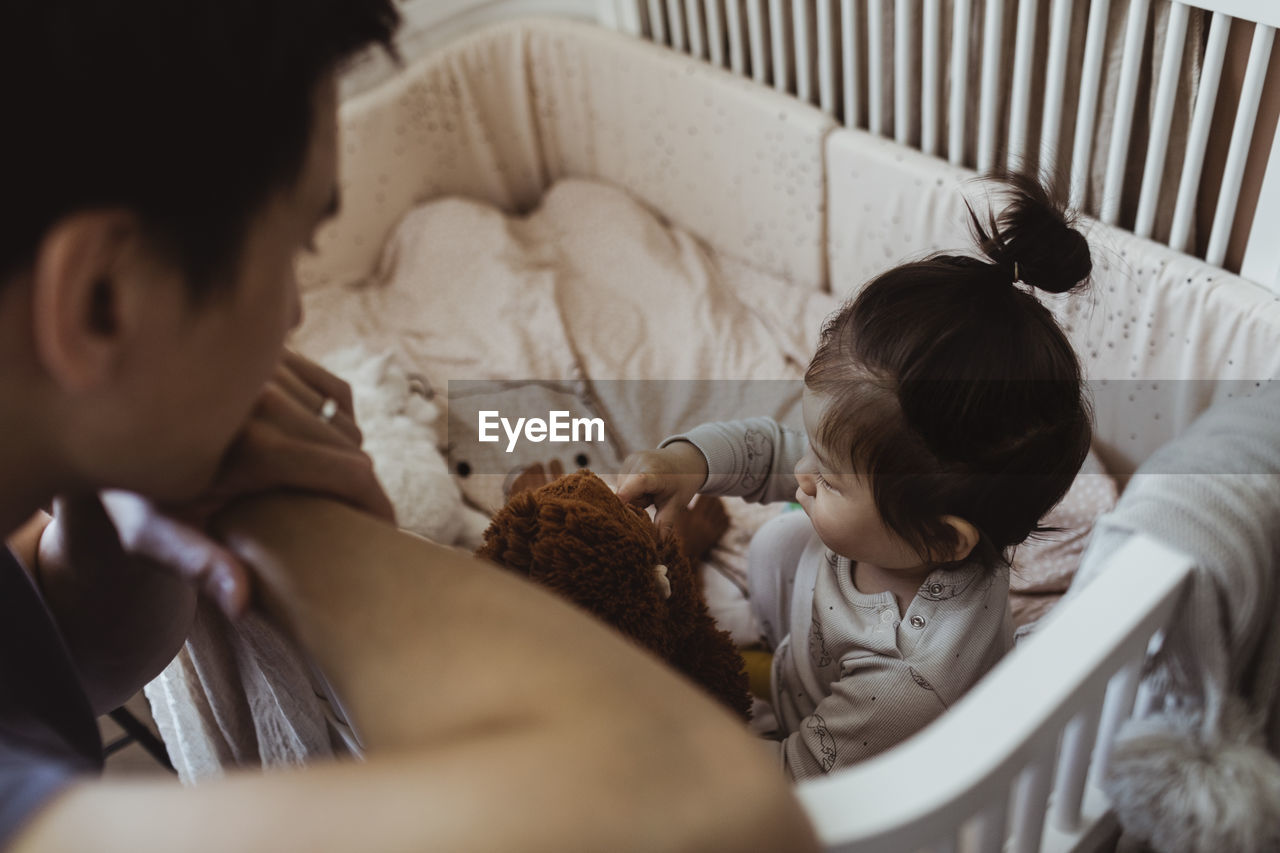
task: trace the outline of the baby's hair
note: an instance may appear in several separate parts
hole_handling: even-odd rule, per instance
[[[1092,268],[1088,244],[1061,202],[1031,177],[1004,176],[1011,201],[998,216],[990,213],[985,226],[970,206],[971,227],[983,258],[943,253],[901,265],[878,276],[828,320],[805,376],[806,387],[829,400],[815,437],[831,454],[842,453],[859,477],[869,477],[876,507],[887,526],[931,563],[942,564],[956,542],[955,532],[941,517],[954,514],[976,526],[981,538],[970,557],[990,567],[1005,561],[1008,549],[1035,533],[1045,532],[1039,521],[1066,493],[1089,450],[1092,416],[1076,353],[1048,309],[1029,290],[1035,288],[1057,294],[1084,288]]]

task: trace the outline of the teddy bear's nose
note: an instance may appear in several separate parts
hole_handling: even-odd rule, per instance
[[[672,591],[667,568],[664,564],[657,564],[654,569],[658,584],[664,599],[668,599],[671,595]]]

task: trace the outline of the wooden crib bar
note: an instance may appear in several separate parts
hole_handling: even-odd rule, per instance
[[[867,6],[868,31],[867,44],[868,68],[868,129],[881,135],[888,135],[883,109],[886,86],[883,75],[883,48],[885,27],[880,3]]]
[[[835,75],[836,62],[833,53],[833,43],[832,6],[830,2],[820,2],[817,7],[817,42],[819,107],[828,114],[835,114],[835,109],[837,89]]]
[[[922,72],[921,147],[924,152],[934,156],[938,156],[939,128],[938,98],[941,89],[939,78],[941,71],[941,0],[924,0],[923,11],[922,54]]]
[[[1095,119],[1101,81],[1101,70],[1104,56],[1107,24],[1110,4],[1109,0],[1100,0],[1091,4],[1086,37],[1086,45],[1071,162],[1070,203],[1074,208],[1083,208],[1089,175],[1089,167],[1093,144]],[[1069,8],[1060,22],[1063,58],[1065,62],[1066,42],[1069,32]],[[1043,141],[1051,146],[1057,137],[1056,133]],[[1060,112],[1056,110],[1046,110],[1046,114]]]
[[[1172,7],[1167,29],[1157,88],[1156,103],[1146,157],[1138,210],[1134,231],[1139,236],[1150,238],[1152,233],[1158,196],[1167,153],[1180,67],[1184,49],[1189,10],[1185,4],[1174,2]]]
[[[1211,21],[1208,42],[1202,65],[1201,84],[1197,94],[1171,231],[1170,246],[1181,251],[1187,251],[1196,198],[1224,61],[1231,18],[1223,13],[1215,13]]]
[[[964,146],[965,120],[968,108],[967,85],[969,62],[969,40],[967,36],[967,28],[970,15],[970,0],[954,0],[954,9],[952,35],[951,94],[949,106],[949,129],[948,160],[955,165],[962,165],[966,162]]]
[[[912,38],[915,30],[914,19],[914,8],[912,0],[895,0],[894,43],[894,104],[894,126],[895,140],[900,144],[909,145],[910,118],[914,111],[911,102],[913,72],[920,60],[914,55]]]
[[[1117,111],[1113,120],[1101,205],[1101,220],[1112,225],[1118,224],[1124,175],[1127,165],[1129,143],[1137,94],[1138,73],[1143,51],[1150,0],[1131,0],[1127,14],[1122,63],[1116,102]]]
[[[1026,155],[1031,93],[1032,67],[1038,6],[1036,2],[1023,2],[1018,4],[1018,14],[1015,41],[1015,56],[1012,83],[1011,106],[1007,163],[1010,170],[1018,170],[1026,160]]]
[[[603,5],[635,7],[615,20],[636,22],[635,33],[743,75],[816,106],[849,127],[860,127],[976,170],[1034,168],[1060,182],[1074,207],[1182,251],[1192,251],[1202,176],[1213,186],[1217,176],[1203,171],[1209,134],[1228,132],[1212,125],[1230,27],[1256,25],[1213,218],[1201,209],[1199,250],[1207,261],[1222,267],[1237,220],[1252,215],[1241,273],[1280,292],[1280,161],[1271,157],[1255,210],[1239,211],[1247,158],[1271,153],[1263,143],[1274,127],[1256,123],[1280,4],[1262,0],[1092,0],[1085,23],[1078,23],[1073,0],[1023,0],[1014,7],[998,0],[950,0],[950,13],[942,0],[596,0]],[[1180,92],[1194,85],[1192,114],[1177,125],[1187,136],[1182,162],[1168,162]],[[1133,170],[1129,155],[1140,109],[1147,137],[1142,169]],[[1143,73],[1156,20],[1164,30],[1158,72]],[[1202,25],[1190,26],[1192,13],[1213,13],[1206,45],[1198,43]],[[1111,53],[1120,45],[1119,77],[1106,83]],[[1187,70],[1188,62],[1199,62],[1198,80]],[[1105,144],[1105,163],[1095,157],[1097,144]],[[1031,127],[1039,105],[1039,128]],[[1153,98],[1144,90],[1150,75]],[[1047,30],[1046,44],[1036,41]]]
[[[1002,36],[1004,12],[1004,0],[986,0],[983,18],[983,52],[981,68],[981,93],[979,105],[979,115],[977,168],[981,172],[989,172],[995,166],[995,150],[996,128],[1000,90],[1000,68],[1002,57]]]
[[[1054,790],[1054,806],[1052,819],[1058,828],[1067,832],[1075,831],[1079,826],[1087,776],[1093,747],[1096,741],[1099,713],[1096,700],[1091,697],[1091,701],[1069,723],[1063,733],[1063,738]]]
[[[842,78],[844,87],[844,122],[846,126],[857,126],[861,120],[862,109],[860,64],[861,46],[859,19],[853,12],[856,0],[841,0],[841,33],[843,68]]]
[[[1026,767],[1019,773],[1015,789],[1015,801],[1013,809],[1013,823],[1010,830],[1009,853],[1033,853],[1039,848],[1045,825],[1046,805],[1050,793],[1052,774],[1056,756],[1054,750],[1047,745],[1029,761]]]
[[[1258,25],[1255,29],[1241,99],[1236,115],[1227,162],[1223,174],[1222,185],[1214,216],[1212,230],[1205,260],[1212,264],[1221,265],[1225,256],[1227,241],[1234,219],[1247,155],[1249,151],[1266,71],[1269,60],[1275,32],[1273,27]]]
[[[781,92],[790,92],[790,77],[791,65],[787,54],[786,23],[784,12],[784,0],[768,0],[768,32],[773,53],[772,60],[772,77],[774,88]]]

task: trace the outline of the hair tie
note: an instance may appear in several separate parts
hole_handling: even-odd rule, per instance
[[[1020,274],[1018,261],[1017,263],[1016,259],[1013,264],[1013,283],[1022,283],[1022,279]]]

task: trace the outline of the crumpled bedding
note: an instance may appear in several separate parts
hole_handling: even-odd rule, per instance
[[[305,321],[292,344],[314,358],[355,344],[388,352],[433,388],[436,402],[446,409],[464,380],[495,380],[554,388],[555,399],[607,422],[609,446],[594,454],[591,465],[607,478],[627,453],[655,446],[663,437],[704,421],[762,413],[799,424],[800,377],[814,348],[822,320],[840,304],[836,296],[799,287],[730,256],[718,254],[621,190],[600,182],[573,179],[557,182],[528,216],[511,216],[488,204],[461,198],[434,199],[409,213],[393,233],[375,275],[355,285],[304,292]],[[254,667],[251,654],[228,657],[220,642],[199,634],[147,693],[169,697],[157,716],[167,741],[188,713],[171,696],[199,693],[207,706],[197,720],[206,732],[212,719],[223,745],[197,748],[183,778],[200,779],[231,760],[276,763],[273,751],[258,744],[264,730],[292,737],[291,710],[276,706],[253,710],[277,718],[266,721],[217,712],[233,685],[260,686],[264,667]],[[1093,458],[1093,468],[1047,523],[1065,528],[1065,533],[1021,546],[1015,558],[1023,621],[1033,621],[1066,589],[1095,515],[1115,504],[1115,485]],[[712,552],[703,573],[710,608],[723,628],[745,643],[759,635],[744,596],[747,546],[754,530],[780,510],[728,500],[731,529]],[[495,455],[457,418],[447,418],[450,427],[436,438],[471,502],[491,509],[495,487],[510,470],[558,458],[567,471],[578,467],[583,447],[524,442],[508,454]],[[297,715],[319,745],[329,742],[314,728],[320,696],[303,690]],[[197,670],[205,679],[192,687]]]

